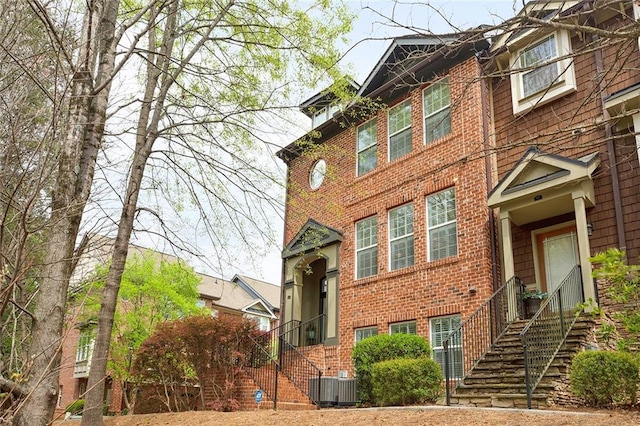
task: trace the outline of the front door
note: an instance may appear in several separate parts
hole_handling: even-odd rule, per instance
[[[538,250],[541,270],[540,274],[542,281],[541,286],[542,290],[550,294],[560,285],[562,281],[579,262],[577,236],[575,227],[571,227],[540,234],[537,237]]]

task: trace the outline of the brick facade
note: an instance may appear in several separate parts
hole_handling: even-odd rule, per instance
[[[472,57],[442,72],[449,77],[451,104],[451,133],[429,144],[424,143],[422,96],[426,84],[411,90],[407,96],[388,103],[392,105],[411,99],[412,152],[392,161],[388,160],[387,109],[377,111],[377,168],[361,176],[356,176],[356,125],[349,127],[322,142],[321,148],[295,158],[289,162],[285,239],[290,242],[309,218],[340,232],[343,236],[339,251],[339,345],[325,347],[324,360],[316,360],[323,366],[325,375],[336,376],[342,369],[352,376],[351,352],[355,343],[355,330],[360,327],[377,326],[379,333],[388,333],[390,324],[403,321],[416,321],[416,332],[429,340],[429,322],[432,318],[455,314],[465,318],[493,293],[492,259],[491,255],[490,212],[486,203],[488,184],[486,173],[482,92],[479,80],[481,69],[476,57]],[[427,247],[426,197],[452,187],[455,191],[458,254],[428,262]],[[414,209],[414,266],[390,271],[388,215],[391,209],[412,202]],[[376,274],[362,279],[355,279],[355,227],[357,221],[373,216],[377,218],[378,257]],[[309,189],[309,173],[317,158],[325,159],[328,171],[324,183],[316,191]]]

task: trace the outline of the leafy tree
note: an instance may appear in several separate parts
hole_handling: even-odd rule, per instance
[[[184,402],[173,398],[178,387],[185,381],[198,384],[202,398],[206,394],[215,394],[215,400],[208,402],[208,407],[220,411],[231,411],[238,408],[235,396],[236,377],[242,363],[242,356],[248,352],[251,342],[248,336],[259,332],[253,321],[228,315],[218,318],[209,315],[189,317],[161,324],[150,338],[144,342],[138,353],[135,364],[136,370],[145,381],[160,385],[158,395],[169,411],[179,411],[186,408]]]
[[[200,279],[193,270],[182,262],[170,262],[159,258],[151,252],[145,252],[141,258],[135,254],[129,258],[123,274],[119,295],[118,307],[114,319],[109,360],[109,371],[114,379],[119,381],[124,391],[125,404],[129,413],[134,413],[137,392],[140,384],[140,376],[134,372],[133,367],[138,349],[160,324],[180,318],[202,313],[205,308],[199,308],[196,303],[199,295],[197,288]],[[87,285],[87,290],[76,295],[76,299],[83,304],[84,315],[94,318],[100,307],[100,301],[104,280],[98,281]],[[105,276],[108,266],[100,266],[96,276]]]
[[[610,324],[603,324],[601,331],[606,341],[615,337],[618,348],[624,350],[636,347],[640,337],[640,265],[631,265],[627,263],[625,252],[614,247],[594,256],[590,260],[594,265],[598,265],[593,271],[593,276],[606,284],[606,295],[615,305],[607,309],[612,310],[611,315],[623,327],[624,333],[618,332],[614,323]]]

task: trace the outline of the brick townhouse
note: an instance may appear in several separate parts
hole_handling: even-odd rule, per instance
[[[359,120],[348,111],[332,112],[331,96],[321,94],[302,104],[321,136],[313,141],[315,148],[303,152],[295,141],[277,154],[288,164],[284,260],[283,321],[321,328],[311,340],[301,330],[300,346],[321,344],[319,362],[328,376],[353,376],[350,354],[357,340],[380,333],[417,333],[430,340],[435,359],[442,363],[442,339],[492,294],[498,274],[491,249],[492,214],[487,205],[489,157],[485,156],[489,114],[477,54],[488,47],[486,40],[412,36],[396,38],[361,87],[356,87],[358,96],[383,102],[387,107]]]
[[[604,288],[591,278],[590,256],[613,246],[625,249],[634,264],[640,254],[639,169],[640,84],[638,39],[618,35],[631,30],[640,15],[638,2],[580,1],[534,1],[527,4],[516,20],[501,33],[484,39],[467,35],[455,37],[410,36],[395,38],[362,86],[352,85],[357,95],[384,105],[368,116],[357,104],[342,106],[329,93],[320,93],[300,105],[313,122],[313,131],[277,152],[288,167],[284,233],[282,315],[284,341],[303,349],[326,377],[352,377],[351,350],[359,340],[380,333],[417,333],[430,341],[435,361],[451,367],[447,375],[447,403],[453,388],[460,403],[510,406],[543,404],[554,399],[554,385],[541,381],[557,353],[569,360],[572,354],[558,351],[576,323],[575,306],[584,300],[607,306]],[[508,403],[494,395],[501,390],[491,389],[483,401],[461,396],[477,363],[491,358],[489,353],[504,334],[511,333],[538,353],[528,356],[519,340],[506,350],[519,353],[513,372],[505,372],[505,380],[513,380]],[[524,307],[525,291],[537,289],[549,296],[539,309],[527,313]],[[581,347],[589,346],[588,320],[579,325]],[[463,324],[456,337],[449,334]],[[532,319],[517,321],[530,313]]]

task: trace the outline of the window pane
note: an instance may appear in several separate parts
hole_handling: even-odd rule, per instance
[[[429,86],[423,93],[423,101],[425,116],[430,115],[442,109],[447,108],[450,104],[450,92],[448,78]]]
[[[406,100],[400,104],[390,109],[388,114],[389,120],[389,134],[392,135],[405,128],[411,126],[411,105],[410,100]]]
[[[457,254],[457,231],[456,216],[455,195],[454,188],[427,197],[427,222],[428,232],[429,260],[433,261],[439,259]]]
[[[551,63],[547,65],[537,68],[522,75],[523,91],[524,96],[526,97],[541,91],[547,88],[553,84],[559,76],[557,63]]]
[[[460,324],[460,316],[455,316],[435,318],[431,320],[430,326],[431,344],[433,351],[433,359],[440,364],[443,372],[445,372],[445,354],[443,344],[444,340],[449,336],[449,334],[458,328]],[[462,340],[459,332],[450,339],[449,349],[450,357],[449,361],[451,374],[450,377],[459,378],[463,376],[463,361]]]
[[[451,133],[451,124],[450,109],[447,108],[430,116],[425,119],[425,138],[427,144],[435,140],[443,137]]]
[[[413,236],[404,238],[396,240],[391,242],[391,270],[394,270],[414,265],[414,240]]]
[[[390,211],[389,215],[390,221],[390,238],[394,239],[408,234],[413,233],[413,204],[408,204]]]
[[[412,148],[411,141],[412,136],[412,132],[411,128],[408,128],[403,131],[390,137],[389,146],[389,156],[390,160],[393,160],[411,152]]]
[[[356,224],[356,278],[362,278],[377,274],[377,219],[375,216],[361,221]]]
[[[374,275],[377,273],[377,247],[372,248],[364,250],[357,252],[357,279],[362,278]]]
[[[366,338],[374,336],[378,334],[377,331],[377,327],[368,327],[364,328],[358,329],[355,331],[355,335],[356,343]]]
[[[377,141],[377,121],[378,120],[374,119],[362,125],[358,129],[358,151],[360,151],[375,144]]]
[[[374,169],[377,165],[377,145],[373,145],[358,153],[358,168],[357,172],[358,176],[360,176]]]
[[[558,63],[550,63],[544,66],[541,65],[558,57],[556,46],[555,35],[552,35],[539,43],[523,51],[520,56],[520,68],[535,67],[535,69],[524,71],[522,77],[523,95],[526,97],[541,91],[549,87],[559,77],[558,67]]]
[[[437,228],[429,231],[430,255],[430,260],[435,260],[456,255],[457,253],[457,228],[455,223]]]
[[[416,334],[416,321],[410,321],[408,322],[398,323],[390,325],[390,334],[396,334],[400,333],[409,334]]]

